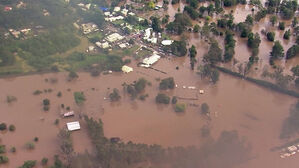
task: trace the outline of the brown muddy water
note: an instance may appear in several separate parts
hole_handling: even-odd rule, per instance
[[[241,166],[245,168],[260,167],[296,167],[299,155],[286,159],[280,159],[278,153],[270,152],[269,149],[282,143],[278,138],[283,119],[287,117],[290,105],[295,102],[295,98],[272,92],[245,81],[236,79],[221,73],[220,82],[213,86],[190,70],[188,57],[173,59],[162,58],[154,67],[168,73],[164,74],[148,69],[139,68],[133,65],[134,72],[127,74],[115,73],[94,78],[87,73],[79,73],[78,80],[71,82],[66,81],[67,74],[63,73],[36,75],[0,79],[0,90],[1,94],[0,111],[1,122],[16,125],[16,132],[0,132],[1,143],[7,145],[8,149],[14,145],[18,151],[14,154],[8,152],[10,163],[1,167],[16,167],[20,165],[26,160],[40,160],[44,157],[52,158],[53,155],[59,153],[57,134],[60,129],[65,128],[65,122],[79,120],[83,127],[80,131],[72,132],[72,138],[74,142],[74,148],[77,153],[82,153],[86,151],[93,152],[83,120],[78,118],[79,113],[102,119],[104,123],[104,130],[107,137],[119,137],[123,140],[151,144],[155,143],[165,146],[184,146],[193,145],[200,146],[208,140],[201,137],[200,129],[205,125],[209,125],[211,129],[211,135],[216,139],[223,130],[237,130],[244,139],[252,145],[252,154],[255,158]],[[156,105],[155,97],[159,91],[157,78],[163,78],[173,76],[179,88],[165,93],[182,97],[191,98],[196,97],[197,90],[182,89],[182,86],[195,86],[199,89],[205,90],[205,94],[199,95],[199,99],[191,101],[178,100],[187,104],[187,109],[185,113],[179,114],[175,113],[171,105]],[[128,95],[124,93],[121,84],[126,83],[131,83],[141,77],[145,77],[153,86],[147,86],[145,93],[150,94],[146,101],[136,100],[132,101]],[[61,119],[59,107],[63,103],[76,111],[76,117],[67,119]],[[104,99],[113,88],[119,88],[122,98],[119,103],[112,103]],[[199,105],[204,102],[208,103],[211,110],[211,122],[199,113],[199,107],[190,106],[190,104]],[[74,102],[73,91],[83,91],[87,99],[84,105],[79,107]],[[26,142],[32,141],[34,137],[40,137],[33,151],[26,150],[24,146]],[[42,102],[43,98],[49,98],[51,102],[50,111],[46,112],[42,111]],[[38,89],[42,90],[51,88],[53,92],[39,95],[31,94]],[[7,95],[17,96],[18,101],[8,104],[5,100]],[[57,78],[58,82],[54,84],[45,81],[46,78]],[[60,118],[59,126],[54,125],[54,120]],[[59,99],[56,95],[59,90],[63,96]],[[176,66],[181,68],[175,71]]]

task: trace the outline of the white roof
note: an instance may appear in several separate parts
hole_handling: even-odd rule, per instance
[[[124,43],[120,44],[119,47],[123,49],[124,48],[126,48],[126,44]]]
[[[122,70],[124,73],[128,73],[133,71],[133,68],[130,67],[126,65],[125,64],[122,68]]]
[[[164,40],[160,43],[162,43],[162,45],[167,46],[167,45],[171,45],[173,42],[173,40]]]
[[[109,12],[104,12],[105,17],[106,16],[110,16],[112,14]]]
[[[114,10],[116,12],[120,11],[121,8],[119,7],[115,7]]]
[[[161,58],[159,55],[155,54],[151,55],[153,56],[143,59],[143,62],[144,66],[143,64],[144,67],[148,67],[152,65],[156,62]]]
[[[71,122],[67,123],[67,129],[70,131],[80,130],[80,125],[79,121],[74,121],[76,122]]]
[[[108,36],[106,38],[107,41],[112,42],[118,41],[123,39],[124,37],[117,33],[112,33],[114,34],[111,34]]]

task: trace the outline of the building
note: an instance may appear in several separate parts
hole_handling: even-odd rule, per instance
[[[115,17],[107,17],[106,16],[105,21],[113,22],[118,20],[122,20],[125,18],[122,16],[117,16]]]
[[[80,125],[79,121],[74,121],[76,122],[71,122],[67,123],[67,129],[70,131],[80,130]]]
[[[133,68],[132,68],[128,66],[124,65],[122,68],[122,70],[124,73],[128,73],[133,71]]]
[[[111,43],[124,39],[124,37],[117,33],[112,33],[114,34],[110,34],[110,35],[106,37],[106,40]]]
[[[13,29],[9,29],[9,31],[15,38],[19,38],[21,32]]]
[[[173,42],[173,40],[163,40],[161,43],[162,45],[167,46],[171,45]]]
[[[93,46],[89,46],[88,49],[89,52],[91,52],[95,50],[95,47]]]
[[[153,54],[153,55],[147,58],[143,59],[141,66],[144,67],[150,67],[151,66],[158,61],[158,60],[162,57],[156,54]]]
[[[69,117],[74,116],[74,111],[70,111],[65,113],[64,112],[63,117]]]
[[[118,12],[122,9],[119,7],[115,7],[114,10],[114,12]]]
[[[81,26],[83,31],[83,35],[84,33],[85,35],[90,33],[93,32],[98,31],[99,30],[97,25],[93,23],[85,23],[87,24],[82,24]]]
[[[129,11],[125,8],[120,12],[125,16],[127,16],[128,12]]]
[[[11,11],[12,9],[12,7],[8,6],[7,5],[4,9],[5,12]]]
[[[110,47],[109,43],[107,42],[99,43],[101,42],[96,42],[96,45],[100,48],[105,49]]]
[[[29,27],[28,29],[24,29],[20,30],[24,35],[27,35],[31,30]]]
[[[122,50],[123,49],[127,47],[126,43],[121,43],[123,44],[119,44],[119,46]]]

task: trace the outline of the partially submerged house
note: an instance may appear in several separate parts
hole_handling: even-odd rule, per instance
[[[80,130],[81,126],[80,128],[80,124],[79,121],[73,121],[75,122],[71,122],[67,123],[67,127],[68,131],[71,131]]]
[[[162,57],[154,53],[153,55],[147,58],[144,58],[141,65],[139,66],[143,67],[147,67],[147,68],[151,66],[158,61],[158,60]]]
[[[64,112],[63,117],[69,117],[74,116],[74,111],[70,111],[65,113]]]

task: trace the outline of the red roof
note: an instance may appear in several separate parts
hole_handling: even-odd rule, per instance
[[[11,11],[12,9],[12,7],[6,6],[4,9],[4,11]]]

